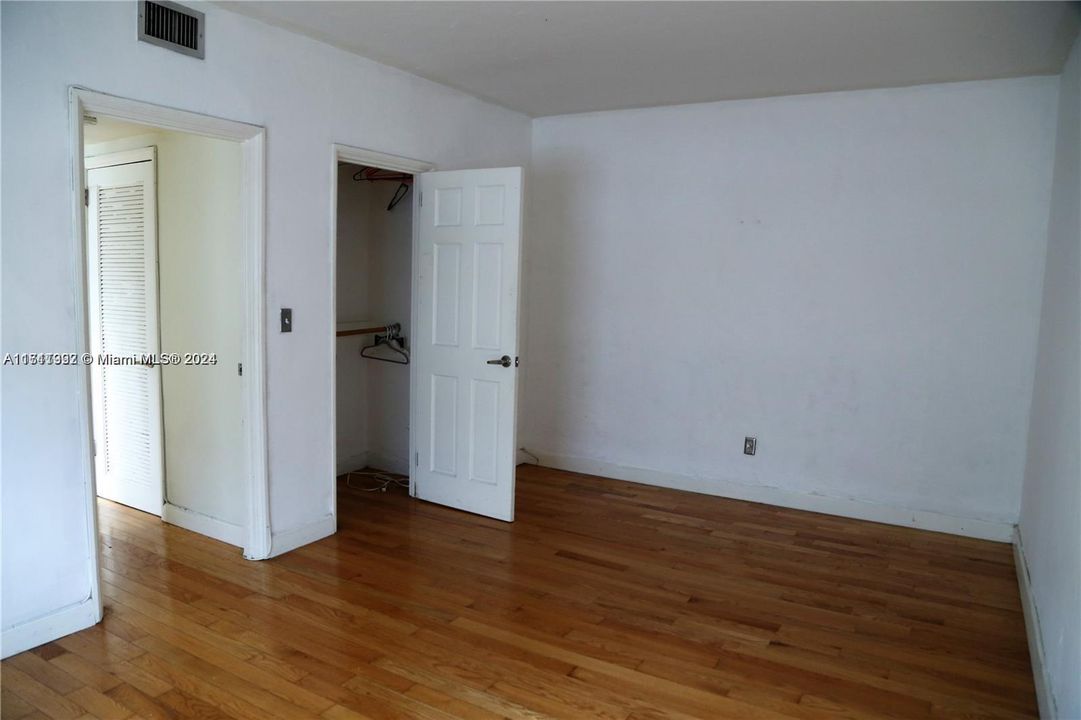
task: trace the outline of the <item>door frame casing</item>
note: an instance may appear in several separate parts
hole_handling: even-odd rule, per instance
[[[346,162],[416,175],[436,170],[436,166],[432,163],[403,156],[336,143],[331,144],[330,172],[331,185],[330,200],[330,226],[329,237],[331,246],[330,285],[331,326],[330,331],[330,377],[331,383],[330,404],[331,446],[330,463],[330,512],[336,528],[337,522],[337,385],[336,373],[337,338],[336,334],[337,316],[337,271],[338,249],[337,237],[338,185],[338,162]],[[417,225],[416,221],[417,195],[414,191],[411,203],[411,268],[410,284],[411,288],[411,328],[416,328],[417,290],[415,281],[417,266]],[[415,364],[410,361],[409,436],[409,460],[414,457],[415,408],[414,399]],[[414,496],[413,472],[409,472],[409,493]]]
[[[74,266],[76,350],[80,355],[89,352],[87,249],[83,123],[86,114],[144,124],[152,127],[239,142],[242,153],[242,210],[243,214],[245,327],[243,351],[246,455],[248,475],[246,485],[247,509],[243,540],[244,557],[253,560],[269,557],[271,544],[267,450],[266,357],[265,188],[265,128],[254,125],[200,114],[71,86],[69,90],[69,135],[71,164],[72,218],[75,259]],[[83,426],[80,453],[83,475],[86,479],[85,504],[91,554],[91,599],[97,603],[97,621],[102,618],[101,569],[96,506],[90,368],[84,365],[75,401],[77,412]]]

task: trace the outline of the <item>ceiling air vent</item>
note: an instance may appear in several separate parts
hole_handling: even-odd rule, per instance
[[[139,13],[138,24],[138,39],[188,55],[204,59],[205,50],[204,41],[204,14],[165,0],[141,0],[138,4]]]

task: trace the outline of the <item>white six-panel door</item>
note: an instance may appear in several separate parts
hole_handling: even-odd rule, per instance
[[[98,356],[125,358],[159,352],[156,210],[156,179],[153,147],[87,159],[88,275],[91,350],[96,359],[91,372],[92,383],[97,495],[160,516],[163,508],[163,451],[160,365],[98,364]]]
[[[414,493],[422,499],[507,521],[514,520],[514,497],[519,275],[522,191],[521,167],[425,173],[418,176],[416,288],[418,305],[413,344],[415,428]]]

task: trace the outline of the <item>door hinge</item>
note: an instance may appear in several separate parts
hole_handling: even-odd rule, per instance
[[[419,467],[419,452],[415,452],[415,466]]]
[[[89,192],[88,188],[84,188],[84,206],[88,207],[89,203]]]
[[[238,368],[238,376],[242,376],[243,374],[243,367],[242,363],[238,363],[237,370]]]
[[[423,192],[420,192],[418,195],[419,206],[423,208]]]

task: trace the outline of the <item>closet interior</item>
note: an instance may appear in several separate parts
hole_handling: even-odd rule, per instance
[[[342,162],[338,166],[336,257],[336,423],[337,473],[353,489],[384,490],[393,487],[408,487],[410,360],[412,217],[413,177],[408,174]]]

